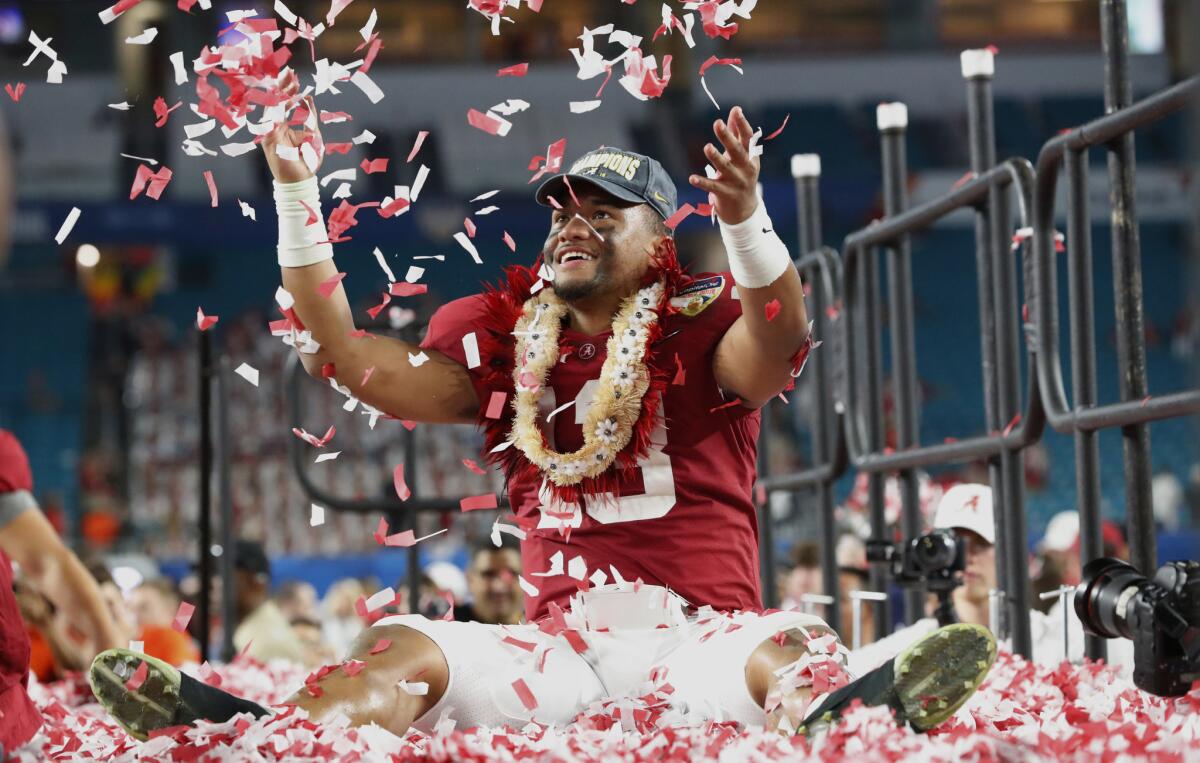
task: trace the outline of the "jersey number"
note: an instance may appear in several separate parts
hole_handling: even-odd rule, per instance
[[[638,462],[645,490],[640,494],[615,496],[609,492],[586,501],[586,511],[595,521],[605,524],[653,519],[665,516],[676,504],[676,490],[670,456],[663,451],[667,441],[664,404],[659,403],[649,450]],[[576,399],[575,422],[580,425],[584,423],[598,380],[591,380],[584,385]],[[547,389],[542,401],[543,416],[555,407],[553,389]],[[551,430],[546,436],[553,443],[553,435]]]

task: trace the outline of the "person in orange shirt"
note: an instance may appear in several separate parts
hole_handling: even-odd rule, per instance
[[[143,641],[143,653],[177,666],[185,663],[201,661],[197,645],[187,633],[175,630],[173,624],[180,600],[174,585],[168,579],[156,578],[144,582],[131,592],[129,603],[136,623],[138,635],[135,640]]]

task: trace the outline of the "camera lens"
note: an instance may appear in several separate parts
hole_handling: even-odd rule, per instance
[[[1101,558],[1089,562],[1082,570],[1082,582],[1075,595],[1075,609],[1085,629],[1090,632],[1105,638],[1132,638],[1132,632],[1125,618],[1125,610],[1130,594],[1150,582],[1133,567],[1119,559]]]
[[[913,554],[917,565],[925,574],[949,568],[953,566],[957,556],[955,539],[947,533],[941,532],[933,532],[916,539],[913,545]]]

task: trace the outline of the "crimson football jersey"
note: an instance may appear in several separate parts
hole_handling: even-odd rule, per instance
[[[537,596],[526,596],[526,616],[531,622],[547,614],[550,601],[563,606],[580,582],[569,574],[537,576],[551,569],[558,552],[563,570],[589,576],[601,569],[612,583],[615,571],[622,579],[670,587],[694,606],[710,605],[721,610],[760,609],[757,519],[752,498],[760,414],[723,395],[714,376],[713,362],[716,345],[741,313],[740,302],[732,296],[733,278],[726,273],[699,277],[681,289],[671,300],[674,311],[662,318],[662,338],[656,348],[675,382],[666,387],[649,450],[636,468],[620,471],[620,489],[605,497],[587,496],[580,503],[542,510],[549,496],[539,497],[540,480],[509,479],[509,502],[516,515],[536,527],[521,544],[525,579],[540,589]],[[611,331],[591,337],[564,327],[560,335],[560,361],[553,368],[541,397],[542,421],[557,408],[569,404],[544,425],[549,446],[559,452],[575,451],[583,445],[582,426],[604,362]],[[431,319],[422,347],[440,352],[466,367],[463,337],[478,329],[484,302],[480,295],[458,299],[440,308]],[[469,372],[479,396],[481,420],[494,390],[483,382],[488,358]]]

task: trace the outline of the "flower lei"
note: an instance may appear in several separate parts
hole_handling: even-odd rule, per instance
[[[549,288],[526,301],[513,333],[517,338],[513,376],[516,392],[511,442],[548,480],[559,487],[576,485],[586,479],[598,477],[610,468],[621,451],[629,444],[642,411],[642,400],[651,385],[651,374],[646,361],[646,353],[652,330],[663,307],[665,284],[657,281],[644,287],[623,302],[613,321],[613,333],[607,344],[607,356],[602,368],[598,386],[583,426],[583,446],[575,452],[560,453],[548,448],[537,421],[542,389],[546,386],[550,372],[559,359],[559,335],[568,306]]]

